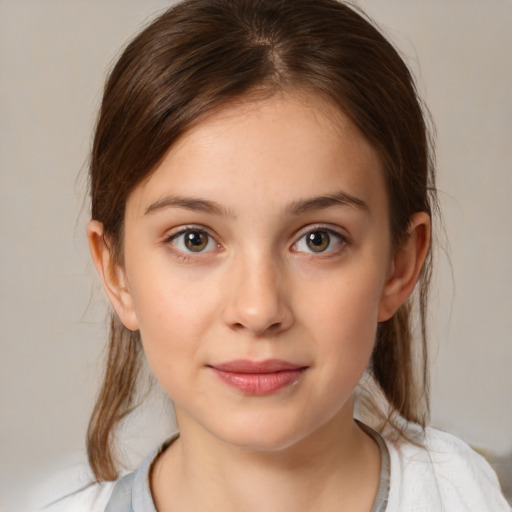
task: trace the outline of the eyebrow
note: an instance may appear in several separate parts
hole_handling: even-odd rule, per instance
[[[293,201],[286,210],[295,215],[324,209],[336,206],[349,206],[369,212],[368,205],[362,200],[350,194],[341,191],[333,194],[318,196],[302,200]],[[219,215],[231,216],[231,214],[228,210],[217,203],[210,200],[199,198],[172,195],[160,199],[154,202],[146,208],[144,215],[150,214],[156,211],[168,208],[181,208],[193,211]]]
[[[349,206],[369,212],[369,207],[364,201],[350,194],[340,191],[332,194],[305,199],[292,202],[289,208],[289,211],[294,214],[301,214],[313,211],[320,210],[336,206]]]
[[[216,202],[207,199],[179,196],[174,195],[172,196],[167,196],[153,203],[145,209],[145,215],[149,214],[162,209],[173,207],[182,208],[187,210],[220,215],[229,215],[228,211]]]

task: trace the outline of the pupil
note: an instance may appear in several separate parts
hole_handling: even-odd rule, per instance
[[[207,243],[207,238],[205,234],[201,232],[196,231],[190,232],[186,234],[185,241],[185,245],[191,250],[196,252],[203,249]]]
[[[309,248],[316,252],[322,252],[328,247],[329,243],[329,237],[327,233],[323,231],[316,231],[318,232],[313,232],[309,234],[307,240],[307,244]]]

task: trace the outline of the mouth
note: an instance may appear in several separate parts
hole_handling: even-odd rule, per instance
[[[216,375],[226,384],[244,394],[248,395],[263,396],[275,393],[282,389],[297,383],[304,372],[309,367],[295,364],[287,361],[273,359],[262,361],[238,360],[209,366]]]

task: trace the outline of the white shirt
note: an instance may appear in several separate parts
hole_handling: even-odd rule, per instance
[[[417,427],[411,425],[406,432],[411,438],[421,440],[423,448],[403,439],[393,440],[392,435],[383,434],[390,457],[390,488],[386,512],[508,512],[512,511],[502,494],[496,474],[484,458],[475,452],[466,444],[456,437],[432,428],[427,428],[423,437]],[[112,493],[115,483],[111,482],[91,485],[71,495],[69,493],[86,486],[92,479],[90,472],[82,465],[55,483],[55,499],[62,498],[44,509],[39,505],[31,509],[46,512],[103,512]]]

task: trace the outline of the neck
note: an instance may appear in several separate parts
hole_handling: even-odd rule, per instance
[[[262,451],[234,446],[204,431],[199,435],[193,425],[181,424],[181,437],[167,449],[155,463],[151,479],[154,499],[158,512],[170,512],[179,510],[226,511],[270,512],[288,510],[299,512],[313,510],[317,511],[346,510],[366,512],[370,510],[378,487],[380,468],[380,455],[375,442],[364,433],[350,417],[341,415],[307,437],[282,449]]]

